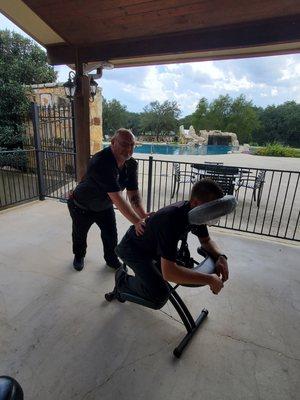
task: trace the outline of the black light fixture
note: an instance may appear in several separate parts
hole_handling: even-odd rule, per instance
[[[68,81],[63,84],[66,96],[68,99],[73,100],[74,98],[75,93],[76,89],[76,75],[74,71],[70,71]]]
[[[90,97],[92,102],[94,101],[94,97],[95,97],[97,91],[98,83],[94,80],[93,75],[90,80]]]

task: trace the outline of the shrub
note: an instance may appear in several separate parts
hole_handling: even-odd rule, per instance
[[[264,147],[257,149],[255,153],[257,155],[267,156],[282,157],[300,157],[300,151],[297,151],[297,149],[292,148],[288,146],[283,146],[282,144],[275,142],[267,144],[266,147]]]

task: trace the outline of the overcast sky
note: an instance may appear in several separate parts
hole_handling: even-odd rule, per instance
[[[221,95],[229,94],[232,98],[245,93],[247,100],[252,100],[254,105],[265,107],[272,104],[280,104],[286,101],[294,100],[300,103],[300,54],[278,56],[251,58],[235,60],[198,62],[193,63],[117,69],[104,71],[102,79],[98,82],[103,90],[103,96],[110,100],[114,98],[127,106],[128,111],[141,112],[144,106],[155,100],[162,102],[166,100],[177,101],[182,112],[181,117],[193,112],[200,98],[205,97],[210,101]],[[0,14],[0,29],[10,29],[28,36],[5,17]],[[55,67],[58,72],[58,80],[62,82],[66,81],[69,69],[65,66]]]

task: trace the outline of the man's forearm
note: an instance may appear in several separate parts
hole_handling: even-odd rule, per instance
[[[217,258],[222,252],[218,246],[213,240],[209,238],[208,240],[200,240],[201,246],[201,247],[209,253],[212,257]]]
[[[147,217],[147,214],[144,209],[142,205],[143,204],[138,205],[134,204],[131,203],[131,205],[134,210],[138,215],[141,219],[143,219]]]
[[[114,204],[123,215],[133,224],[134,224],[138,223],[141,219],[141,217],[132,209],[130,205],[120,194],[116,193],[111,193],[109,195]]]
[[[194,271],[180,266],[175,263],[168,261],[162,261],[162,268],[163,278],[167,281],[179,284],[186,284],[205,285],[209,285],[211,281],[211,275]]]
[[[142,204],[142,200],[139,191],[134,192],[136,193],[130,194],[128,193],[129,200],[131,205],[134,210],[139,216],[140,218],[144,219],[147,215],[147,214],[144,209]]]

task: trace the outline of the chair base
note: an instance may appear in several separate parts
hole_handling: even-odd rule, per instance
[[[180,358],[184,350],[208,315],[208,310],[204,308],[196,320],[192,316],[186,305],[176,291],[179,285],[179,284],[173,286],[167,283],[169,288],[169,296],[168,300],[170,301],[180,317],[186,329],[187,333],[176,348],[174,349],[173,354],[176,358]],[[185,265],[189,268],[192,268],[196,271],[212,274],[215,270],[215,265],[214,261],[203,249],[199,248],[197,250],[199,254],[206,258],[202,262],[198,264],[194,259],[190,257],[190,253],[187,244],[187,233],[182,239],[181,249],[178,252],[178,258],[177,262],[181,265]],[[156,310],[162,308],[165,303],[160,304],[133,294],[118,291],[116,286],[113,291],[105,294],[105,299],[110,302],[114,300],[121,302],[129,301]],[[183,285],[186,286],[196,286],[194,285]]]
[[[186,347],[193,337],[202,323],[208,315],[208,310],[204,308],[198,317],[195,321],[185,304],[181,298],[175,290],[170,284],[170,295],[169,299],[172,304],[178,313],[187,331],[186,334],[177,347],[173,350],[173,354],[176,358],[180,358],[182,354]],[[116,300],[123,303],[126,301],[129,301],[143,306],[149,308],[157,310],[164,306],[144,299],[144,298],[127,293],[119,293],[115,288],[113,291],[105,294],[105,299],[109,302]]]
[[[187,345],[193,337],[196,332],[209,313],[207,309],[204,308],[201,312],[197,319],[194,323],[195,323],[195,325],[191,330],[191,331],[187,333],[181,341],[179,345],[173,350],[173,354],[176,358],[180,358]]]

